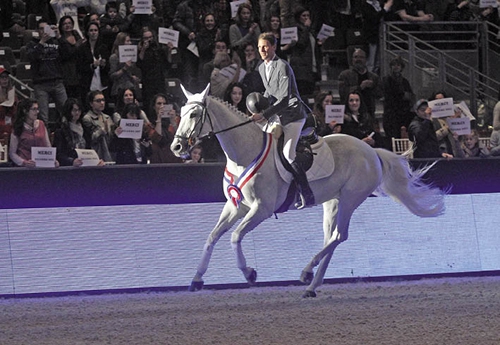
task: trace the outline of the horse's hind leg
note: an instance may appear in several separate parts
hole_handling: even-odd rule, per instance
[[[319,265],[316,275],[312,279],[303,296],[306,297],[316,297],[315,289],[321,285],[333,253],[337,246],[348,238],[348,230],[351,217],[355,209],[364,199],[364,198],[359,202],[352,202],[348,204],[341,201],[336,205],[330,202],[324,207],[325,215],[324,213],[325,241],[328,233],[330,233],[330,236],[321,251],[315,255],[303,271],[312,272],[313,268]],[[327,215],[330,215],[331,222],[327,222]]]
[[[223,234],[227,232],[249,209],[242,205],[239,209],[236,209],[232,203],[229,200],[225,205],[216,225],[209,235],[203,248],[202,256],[195,275],[190,286],[189,290],[192,291],[200,290],[203,286],[203,276],[207,271],[214,247]]]

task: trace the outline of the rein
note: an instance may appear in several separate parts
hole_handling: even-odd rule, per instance
[[[188,105],[196,105],[200,106],[203,110],[202,114],[199,119],[196,123],[195,127],[196,129],[197,125],[201,123],[200,131],[201,133],[201,128],[208,118],[212,130],[203,137],[198,138],[198,141],[200,141],[204,138],[210,137],[214,135],[228,131],[248,124],[254,122],[251,119],[233,126],[214,132],[213,131],[213,124],[210,115],[207,110],[207,106],[203,102],[195,101],[192,101],[185,104]],[[190,140],[195,134],[195,128],[193,131],[188,137],[180,136],[176,134],[174,137],[181,139]]]

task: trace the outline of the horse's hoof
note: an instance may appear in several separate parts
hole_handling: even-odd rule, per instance
[[[192,281],[190,287],[189,285],[188,291],[193,292],[197,291],[202,290],[204,283],[204,281]]]
[[[300,281],[305,284],[310,284],[312,281],[314,277],[314,273],[312,272],[303,271],[301,272]]]
[[[252,268],[249,274],[245,277],[247,281],[250,285],[254,285],[256,282],[257,278],[257,274],[256,270]]]
[[[317,296],[315,292],[315,291],[306,290],[302,296],[304,298],[313,298]]]

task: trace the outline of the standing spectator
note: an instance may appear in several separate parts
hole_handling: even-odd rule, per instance
[[[447,153],[440,153],[439,145],[431,119],[432,111],[428,104],[427,100],[421,99],[416,102],[414,109],[416,114],[409,126],[408,131],[409,138],[415,145],[414,158],[452,158],[453,156]]]
[[[243,48],[246,43],[250,42],[256,45],[261,31],[258,23],[254,21],[252,14],[252,7],[247,3],[243,3],[238,8],[235,19],[235,24],[232,24],[229,29],[229,37],[232,50],[240,54],[240,59],[244,58]]]
[[[40,118],[47,126],[49,122],[49,99],[52,98],[55,102],[58,110],[61,110],[67,98],[65,87],[63,81],[63,76],[61,66],[62,62],[59,42],[57,38],[60,37],[58,27],[49,25],[46,19],[41,18],[37,24],[40,39],[35,38],[31,41],[27,43],[27,55],[31,63],[31,67],[35,97],[38,101],[39,113]]]
[[[325,114],[326,106],[333,104],[333,97],[331,92],[319,92],[315,98],[312,115],[314,119],[314,125],[316,132],[319,136],[324,136],[340,132],[340,125],[338,125],[336,121],[332,121],[326,124],[326,118]]]
[[[138,56],[137,65],[140,69],[142,74],[142,94],[143,104],[148,105],[151,101],[155,94],[161,93],[165,93],[166,89],[165,80],[167,76],[167,71],[170,67],[169,58],[169,53],[166,49],[172,49],[171,45],[166,48],[159,44],[153,32],[149,29],[145,28],[142,34],[142,38],[138,45]],[[154,119],[154,115],[148,114],[151,120]]]
[[[202,85],[206,86],[210,81],[211,74],[215,67],[214,66],[214,60],[215,56],[218,52],[227,53],[228,53],[227,44],[225,41],[221,40],[217,40],[214,47],[213,54],[213,58],[209,61],[205,63],[202,67],[201,71],[199,71],[199,75],[200,85]]]
[[[490,152],[489,152],[488,148],[482,145],[479,140],[479,136],[476,130],[472,129],[470,134],[463,136],[461,148],[463,151],[465,158],[478,157],[484,158],[490,156]]]
[[[87,39],[78,49],[78,69],[80,76],[80,81],[82,90],[81,95],[87,95],[88,91],[97,90],[109,95],[108,84],[109,86],[109,52],[100,37],[100,29],[98,23],[94,22],[90,22],[85,29],[85,34]]]
[[[72,17],[68,15],[61,17],[59,21],[59,30],[61,34],[59,41],[62,59],[61,60],[62,63],[61,68],[63,72],[64,83],[68,97],[80,97],[80,84],[79,75],[77,70],[78,52],[78,48],[84,41],[82,37],[77,30],[74,30],[74,21]]]
[[[0,66],[0,142],[7,143],[9,140],[10,135],[12,131],[12,124],[14,123],[18,100],[15,91],[16,91],[10,78],[10,72],[4,68]]]
[[[199,60],[197,56],[187,49],[188,45],[195,41],[198,33],[203,27],[203,19],[207,13],[211,12],[208,0],[185,0],[177,6],[176,12],[174,17],[172,27],[179,32],[179,52],[182,63],[182,70],[181,79],[184,85],[191,90],[194,91],[197,87],[196,79],[198,74],[198,68]]]
[[[80,36],[83,36],[82,32],[79,26],[78,19],[78,8],[88,5],[89,1],[87,0],[50,0],[50,4],[55,12],[56,20],[61,24],[61,18],[69,15],[72,19],[73,25],[73,29],[77,31]],[[62,35],[61,25],[59,29]]]
[[[198,48],[199,55],[199,59],[198,74],[200,75],[204,65],[209,62],[212,61],[215,55],[215,46],[216,42],[222,38],[220,29],[219,29],[214,16],[212,13],[207,13],[204,18],[204,26],[197,35],[195,39],[196,44]],[[203,80],[198,79],[198,88],[207,86],[206,83],[203,83]]]
[[[423,23],[433,21],[434,19],[433,15],[425,13],[425,3],[420,1],[412,0],[394,0],[394,4],[392,8],[392,12],[386,17],[387,20],[396,21],[402,21],[416,23]],[[420,28],[417,26],[405,26],[405,29],[414,31]]]
[[[287,49],[289,49],[290,45],[286,45],[282,46],[280,42],[281,30],[282,27],[281,24],[280,18],[278,14],[275,14],[270,16],[269,21],[267,25],[267,32],[271,32],[275,36],[277,44],[277,49],[276,53],[280,58],[285,59],[287,58],[286,53]]]
[[[104,113],[106,102],[104,94],[98,90],[93,90],[88,93],[87,100],[90,110],[85,115],[82,120],[84,131],[85,139],[88,145],[97,152],[99,158],[107,162],[113,161],[109,148],[114,132],[114,124],[110,116]]]
[[[114,42],[119,32],[127,32],[129,26],[129,22],[118,13],[118,4],[114,1],[110,1],[105,5],[106,12],[100,19],[100,34],[102,41],[107,47],[108,51],[111,51]]]
[[[242,69],[246,70],[242,82],[249,93],[252,92],[258,92],[263,93],[265,90],[262,79],[259,74],[258,67],[262,61],[257,51],[256,47],[253,43],[249,42],[245,44],[244,49],[245,60],[242,63]]]
[[[240,72],[241,68],[241,62],[238,54],[233,51],[233,57],[232,61],[228,53],[218,52],[214,59],[214,69],[212,72],[210,80],[210,93],[214,96],[222,99],[229,85],[233,82],[239,81]],[[235,75],[231,78],[228,74],[221,72],[221,70],[233,64],[235,67]]]
[[[401,57],[398,56],[391,60],[390,64],[391,73],[383,78],[382,86],[383,90],[384,100],[383,128],[387,137],[392,138],[401,138],[401,128],[404,127],[407,129],[413,117],[412,108],[415,96],[409,82],[402,74],[405,65]]]
[[[35,99],[23,99],[18,106],[16,117],[13,128],[13,132],[10,138],[9,155],[12,161],[18,166],[22,166],[32,168],[36,166],[36,164],[31,155],[31,147],[51,147],[48,132],[44,123],[44,122],[38,119],[39,109],[39,105]],[[59,165],[56,159],[55,166]]]
[[[134,88],[130,88],[119,89],[118,96],[116,99],[116,103],[115,110],[113,114],[113,121],[117,126],[122,118],[127,114],[124,111],[126,105],[131,104],[135,104],[139,105],[139,102],[136,97],[136,92]],[[140,119],[143,119],[146,123],[150,122],[145,112],[142,109],[140,112]]]
[[[312,23],[309,10],[301,6],[296,8],[294,14],[298,29],[298,41],[291,44],[291,48],[286,52],[290,54],[290,65],[294,71],[299,89],[299,93],[302,95],[310,95],[314,93],[315,87],[315,83],[319,80],[319,76],[318,72],[320,64],[320,60],[321,54],[314,35],[311,30]]]
[[[379,0],[367,0],[363,2],[362,1],[360,9],[363,20],[363,31],[365,40],[368,47],[368,56],[367,67],[368,71],[378,74],[380,69],[379,60],[380,51],[379,50],[379,32],[380,24],[385,16],[391,9],[394,0],[387,0],[383,6],[381,5]]]
[[[375,73],[369,72],[366,66],[366,55],[365,51],[357,47],[352,54],[352,68],[342,71],[339,76],[339,89],[340,99],[342,103],[346,103],[348,98],[349,93],[356,90],[360,90],[366,109],[374,121],[375,117],[375,112],[376,100],[380,95],[379,77]]]
[[[109,72],[112,87],[111,90],[111,99],[117,102],[117,98],[119,90],[123,90],[129,88],[140,90],[141,72],[134,62],[130,61],[122,62],[119,61],[119,46],[124,45],[131,45],[132,43],[129,33],[119,32],[115,40],[109,60],[110,67]],[[136,98],[142,98],[141,96]]]

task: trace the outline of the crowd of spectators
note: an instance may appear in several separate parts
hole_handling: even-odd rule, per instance
[[[16,165],[32,166],[28,151],[18,152],[25,130],[40,131],[36,139],[47,146],[46,137],[58,150],[58,164],[80,166],[81,162],[72,151],[77,148],[95,148],[101,161],[121,164],[183,162],[167,152],[177,124],[182,99],[167,92],[166,78],[179,79],[190,92],[199,92],[210,82],[212,95],[223,98],[243,112],[246,94],[265,91],[257,69],[261,61],[257,48],[257,40],[260,32],[272,32],[278,41],[277,56],[288,60],[295,74],[300,94],[316,100],[311,112],[319,134],[344,133],[356,136],[372,146],[390,148],[389,138],[405,136],[403,129],[409,129],[410,139],[416,140],[415,127],[426,129],[432,143],[432,157],[450,156],[467,157],[475,154],[485,156],[496,152],[474,148],[477,132],[459,139],[442,121],[430,120],[427,99],[417,102],[410,83],[401,75],[406,65],[400,57],[390,61],[390,74],[379,76],[378,28],[381,21],[390,20],[423,23],[435,20],[467,20],[481,18],[498,23],[498,9],[481,7],[473,0],[451,0],[439,2],[427,0],[287,0],[249,1],[240,5],[232,19],[230,0],[152,0],[151,14],[138,14],[131,0],[14,0],[0,2],[0,29],[22,40],[28,32],[33,37],[25,45],[26,57],[30,64],[31,78],[23,81],[34,89],[34,98],[22,106],[8,77],[15,76],[15,66],[0,66],[0,141],[10,144],[11,160]],[[324,62],[322,48],[324,41],[316,38],[324,23],[347,36],[357,29],[364,33],[353,51],[349,66],[337,76],[341,104],[345,105],[344,124],[325,123],[325,105],[335,103],[331,92],[320,92],[317,85],[320,80],[320,66]],[[144,136],[140,139],[119,139],[121,119],[140,119],[144,121]],[[190,162],[225,160],[215,142],[205,147],[197,147]],[[179,31],[179,46],[159,43],[158,34],[160,26]],[[123,45],[137,45],[137,60],[119,61],[119,47]],[[280,44],[280,28],[297,26],[297,39],[288,44]],[[376,103],[383,99],[383,130],[377,127],[375,116]],[[51,117],[50,103],[55,104],[57,117]],[[495,138],[499,137],[500,124],[494,130]]]

